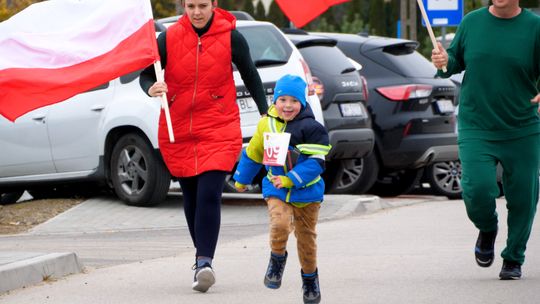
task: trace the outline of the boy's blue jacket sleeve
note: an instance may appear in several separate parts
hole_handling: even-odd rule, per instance
[[[242,151],[240,160],[233,177],[234,180],[241,184],[247,185],[252,183],[253,178],[257,175],[262,166],[264,149],[263,140],[263,135],[264,129],[267,124],[268,117],[264,117],[258,123],[256,132],[254,134],[245,150]]]
[[[246,185],[251,184],[253,179],[260,169],[262,165],[254,161],[248,157],[246,150],[243,150],[241,154],[241,158],[233,177],[234,180],[242,184]]]

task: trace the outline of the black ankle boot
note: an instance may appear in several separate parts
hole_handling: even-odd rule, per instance
[[[303,299],[304,303],[320,303],[321,299],[320,287],[318,277],[318,270],[311,276],[305,276],[305,273],[301,270],[303,284],[302,287],[303,295]]]
[[[288,254],[289,253],[285,252],[285,256],[280,257],[276,255],[271,253],[271,254],[266,274],[265,273],[264,284],[267,288],[278,289],[281,285],[282,278]]]

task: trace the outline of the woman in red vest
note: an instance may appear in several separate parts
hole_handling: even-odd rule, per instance
[[[149,95],[155,97],[167,92],[175,143],[170,143],[164,114],[160,115],[158,136],[160,149],[164,160],[171,174],[179,179],[184,199],[184,209],[189,229],[196,251],[196,262],[193,289],[205,293],[215,282],[215,275],[212,267],[212,263],[219,233],[222,191],[226,175],[231,172],[241,150],[242,142],[239,111],[236,102],[236,93],[232,67],[232,62],[236,65],[246,86],[254,99],[261,115],[266,113],[267,105],[262,83],[250,56],[246,40],[235,28],[236,20],[233,15],[217,7],[217,0],[183,0],[184,15],[172,26],[158,36],[158,44],[162,65],[165,70],[165,82],[156,82],[154,67],[148,67],[141,75],[140,81],[142,89]]]

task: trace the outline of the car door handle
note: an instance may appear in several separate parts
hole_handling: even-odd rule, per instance
[[[41,114],[42,113],[38,114],[35,114],[32,118],[32,120],[39,121],[43,121],[45,119],[46,115],[45,114]]]
[[[99,105],[95,105],[90,109],[93,111],[97,112],[102,111],[105,107],[104,105],[98,104]]]

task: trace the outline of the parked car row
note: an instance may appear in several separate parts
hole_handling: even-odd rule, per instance
[[[252,58],[259,72],[270,104],[273,94],[273,88],[278,78],[287,73],[297,74],[305,79],[310,88],[308,101],[318,121],[327,127],[333,148],[328,156],[325,177],[328,193],[372,193],[384,196],[398,195],[410,190],[426,170],[436,170],[435,163],[457,160],[454,107],[456,90],[451,81],[435,78],[435,68],[415,50],[419,44],[413,41],[357,35],[295,31],[281,31],[271,23],[248,20],[250,16],[238,11],[237,28],[247,40]],[[159,101],[146,95],[138,85],[138,71],[114,80],[60,103],[32,111],[12,123],[0,116],[0,144],[3,148],[0,160],[0,205],[15,202],[25,190],[40,198],[84,190],[90,184],[112,189],[127,204],[139,206],[155,205],[165,198],[172,178],[163,163],[157,145],[157,124],[160,108]],[[233,74],[237,91],[237,103],[240,110],[242,135],[246,144],[254,133],[259,117],[257,108],[236,69]],[[164,30],[179,17],[156,20],[156,30]],[[235,191],[230,179],[225,190]]]

